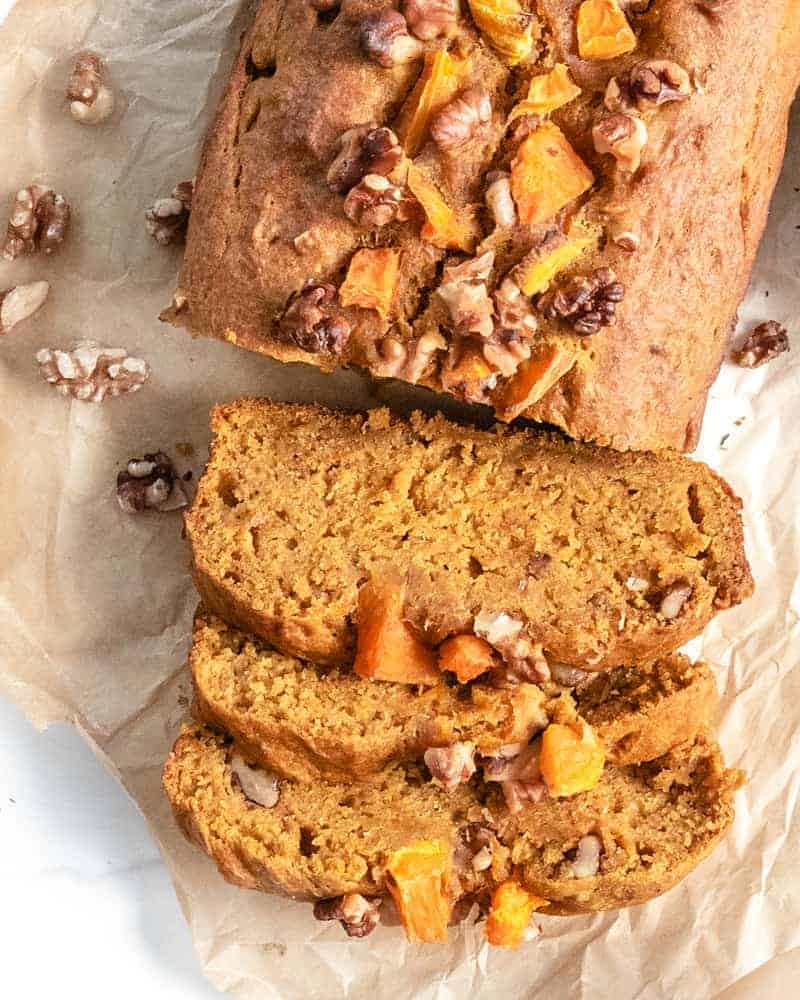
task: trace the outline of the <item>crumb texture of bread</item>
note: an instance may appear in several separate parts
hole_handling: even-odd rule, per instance
[[[711,469],[675,455],[615,452],[527,431],[480,431],[436,417],[393,418],[383,409],[364,415],[333,412],[315,406],[241,400],[213,411],[213,452],[186,520],[196,583],[206,608],[230,623],[259,636],[278,649],[322,665],[351,666],[355,650],[358,588],[390,567],[407,579],[404,616],[431,646],[456,633],[470,632],[479,613],[504,613],[521,622],[530,641],[541,644],[548,659],[591,670],[649,662],[671,652],[699,633],[717,611],[733,606],[751,594],[752,580],[744,551],[739,500]],[[663,598],[678,587],[685,597],[668,611]]]
[[[301,899],[327,898],[354,891],[372,897],[386,891],[386,865],[393,851],[417,840],[440,840],[451,849],[456,879],[452,881],[455,896],[480,894],[513,874],[527,888],[550,901],[549,913],[592,911],[640,903],[670,888],[707,856],[731,824],[733,792],[742,780],[738,772],[725,771],[717,746],[703,736],[650,763],[635,767],[607,767],[596,789],[571,799],[544,799],[512,817],[499,794],[467,783],[449,793],[426,779],[415,765],[387,767],[377,783],[280,782],[278,803],[268,808],[249,801],[232,777],[230,743],[203,726],[189,726],[180,736],[164,768],[164,787],[181,829],[210,855],[226,879],[242,887],[277,892]],[[464,838],[475,823],[492,832],[493,867],[480,872],[460,863]],[[602,855],[597,875],[574,878],[571,866],[580,839],[590,833],[602,840]]]
[[[491,105],[491,117],[450,156],[426,133],[412,154],[414,167],[477,242],[470,252],[494,252],[488,287],[492,293],[524,258],[565,237],[577,218],[597,237],[558,279],[610,268],[625,291],[613,321],[593,336],[579,336],[565,323],[538,312],[535,351],[562,347],[575,361],[559,367],[554,382],[523,398],[526,416],[563,428],[571,437],[623,449],[692,449],[697,441],[708,389],[718,370],[760,240],[785,146],[788,111],[800,76],[800,28],[796,0],[772,0],[757,9],[745,2],[709,5],[678,0],[658,0],[644,12],[628,11],[636,49],[615,59],[581,59],[577,50],[576,0],[540,0],[531,16],[535,43],[530,58],[509,69],[475,25],[465,4],[450,37],[421,44],[429,56],[447,46],[457,65],[467,52],[467,83],[480,83]],[[444,267],[465,260],[462,249],[444,248],[421,233],[420,213],[369,228],[346,214],[343,194],[331,188],[326,177],[345,131],[369,123],[403,131],[408,99],[424,69],[421,57],[386,69],[360,50],[360,26],[366,16],[386,7],[384,0],[344,0],[335,16],[319,14],[307,0],[264,0],[245,39],[202,153],[183,267],[173,304],[162,317],[178,326],[287,361],[305,361],[327,370],[350,364],[497,406],[507,374],[496,362],[481,362],[485,384],[477,396],[460,375],[464,344],[437,294]],[[531,79],[563,65],[580,93],[552,112],[551,119],[595,183],[545,222],[495,229],[483,202],[492,170],[510,170],[520,132],[507,125],[512,108],[526,96]],[[351,331],[345,344],[288,338],[280,322],[290,303],[310,279],[340,288],[353,255],[366,247],[399,251],[399,277],[389,316],[353,304],[337,309]],[[643,62],[668,60],[686,74],[687,94],[639,113],[646,119],[647,139],[638,170],[629,172],[594,147],[591,132],[602,115],[606,87]],[[429,364],[387,367],[387,357],[412,356],[425,336],[443,338]],[[634,231],[635,249],[616,235]]]
[[[465,687],[444,683],[422,690],[409,685],[363,679],[347,669],[323,668],[275,651],[261,641],[200,610],[196,616],[190,662],[195,690],[194,717],[230,735],[249,761],[299,782],[373,780],[388,764],[421,760],[426,749],[464,741],[475,745],[479,753],[489,756],[506,746],[525,742],[550,721],[561,721],[576,708],[604,744],[608,759],[620,764],[640,763],[658,757],[709,727],[718,697],[709,667],[676,654],[647,667],[617,669],[593,675],[566,695],[559,685],[496,687],[477,682]]]

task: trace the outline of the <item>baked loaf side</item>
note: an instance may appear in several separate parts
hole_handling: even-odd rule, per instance
[[[225,878],[240,886],[285,894],[300,899],[320,899],[354,892],[373,898],[387,889],[387,864],[393,852],[420,840],[445,843],[452,863],[449,891],[451,900],[482,893],[513,875],[529,890],[549,901],[548,913],[589,911],[638,904],[670,888],[693,869],[715,846],[732,821],[732,794],[741,779],[737,772],[725,771],[717,746],[703,737],[651,763],[635,767],[608,767],[595,789],[569,799],[545,799],[512,816],[499,793],[472,783],[447,792],[428,780],[413,765],[390,767],[378,782],[341,784],[280,782],[277,802],[268,808],[247,799],[231,769],[232,749],[225,740],[200,725],[183,730],[164,769],[164,787],[181,828],[212,857]],[[579,841],[589,835],[600,839],[600,852],[595,875],[576,878],[573,866]],[[470,848],[477,828],[485,832],[481,842],[490,844],[491,866],[476,872]]]
[[[773,0],[754,13],[750,4],[663,0],[645,5],[551,0],[521,6],[472,0],[449,22],[426,32],[403,5],[382,28],[369,20],[388,8],[384,0],[344,0],[338,10],[318,13],[308,0],[264,0],[246,37],[203,152],[179,287],[165,320],[286,361],[306,361],[328,370],[350,364],[492,405],[503,420],[521,414],[562,427],[573,437],[625,449],[691,449],[696,442],[709,385],[718,370],[738,304],[744,292],[784,150],[787,112],[800,75],[800,33],[795,0]],[[598,21],[581,34],[580,18],[591,6],[615,8],[620,30],[611,49]]]
[[[529,643],[542,647],[545,660],[593,669],[649,662],[672,651],[698,633],[717,611],[737,604],[751,593],[752,581],[743,548],[740,503],[725,483],[705,466],[673,455],[621,454],[526,431],[481,431],[449,423],[443,417],[399,419],[380,409],[367,416],[336,413],[315,407],[244,400],[214,410],[212,454],[186,522],[198,588],[207,609],[285,652],[321,664],[351,666],[356,646],[358,589],[371,578],[383,578],[391,567],[405,578],[404,616],[425,642],[435,646],[451,635],[472,632],[479,614],[514,624]]]
[[[545,689],[529,684],[500,689],[476,681],[466,689],[444,683],[421,691],[407,684],[366,680],[347,670],[319,668],[279,652],[202,611],[196,616],[190,664],[195,688],[194,716],[230,735],[245,758],[269,770],[301,782],[361,780],[373,780],[389,763],[421,760],[428,749],[463,742],[473,744],[480,756],[492,756],[512,744],[524,744],[551,721],[561,721],[576,710],[590,725],[605,748],[607,759],[620,764],[638,763],[658,757],[710,726],[717,701],[713,678],[707,666],[676,654],[647,668],[621,668],[597,675],[585,674],[573,688],[551,682]]]

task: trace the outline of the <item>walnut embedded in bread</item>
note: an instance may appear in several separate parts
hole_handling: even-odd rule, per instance
[[[389,175],[403,160],[403,151],[395,134],[391,129],[373,124],[355,126],[343,133],[339,140],[339,150],[327,173],[327,181],[330,188],[338,193],[345,194],[368,174]]]
[[[69,80],[66,92],[70,113],[73,119],[81,124],[96,125],[106,121],[114,111],[115,101],[114,92],[104,79],[105,73],[104,65],[99,56],[90,51],[82,51],[77,55],[72,74]]]
[[[446,790],[451,791],[469,780],[476,770],[475,761],[475,746],[468,742],[455,742],[449,746],[443,747],[432,747],[424,752],[424,761],[434,779],[438,781]]]
[[[510,186],[510,175],[503,171],[493,171],[487,177],[488,186],[485,192],[485,200],[497,228],[508,228],[517,222],[517,213]]]
[[[590,275],[573,276],[561,289],[552,289],[538,298],[537,306],[544,316],[550,319],[563,319],[569,321],[576,333],[585,336],[596,334],[602,327],[610,325],[614,320],[616,305],[623,300],[625,293],[624,286],[616,280],[614,272],[608,268],[599,268]]]
[[[633,110],[645,111],[670,102],[685,100],[691,96],[692,86],[688,72],[674,61],[662,59],[653,59],[639,62],[633,65],[626,75],[619,77],[612,77],[607,86],[604,97],[604,104],[608,110],[615,113]]]
[[[385,68],[414,61],[424,55],[424,47],[420,41],[409,34],[406,19],[400,12],[391,8],[386,8],[366,15],[359,25],[359,35],[362,51],[370,58]]]
[[[445,106],[433,119],[430,126],[430,135],[442,151],[448,153],[454,152],[475,134],[480,125],[490,121],[492,112],[491,100],[485,88],[479,84],[467,88]]]
[[[8,260],[14,260],[20,255],[40,252],[50,254],[57,250],[66,237],[71,215],[70,206],[64,197],[44,185],[32,184],[17,192],[9,219],[3,257]]]
[[[637,115],[629,113],[616,113],[603,117],[593,128],[592,133],[595,149],[600,154],[611,154],[621,169],[634,174],[640,168],[641,154],[647,142],[648,132],[645,122]]]
[[[351,333],[351,325],[344,317],[335,315],[331,309],[338,293],[332,284],[316,282],[310,279],[303,288],[292,296],[279,322],[279,328],[284,337],[301,349],[310,353],[340,353]]]
[[[344,202],[344,212],[356,225],[366,228],[381,227],[390,223],[396,219],[402,202],[402,190],[380,174],[368,174],[348,192]]]
[[[403,4],[403,12],[410,29],[417,38],[427,41],[443,36],[447,36],[453,33],[459,19],[459,0],[406,0]]]

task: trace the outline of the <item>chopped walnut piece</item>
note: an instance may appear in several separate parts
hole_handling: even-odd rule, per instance
[[[42,349],[35,355],[41,375],[48,383],[53,384],[59,393],[86,402],[102,402],[107,395],[114,397],[139,390],[149,377],[150,368],[145,360],[129,356],[125,348],[108,348],[93,341],[85,340],[79,342],[69,351],[54,349]]]
[[[148,234],[162,246],[169,245],[185,237],[191,211],[194,189],[194,181],[184,181],[175,186],[170,197],[158,199],[145,213],[145,224]]]
[[[755,368],[765,364],[790,349],[787,330],[781,325],[775,321],[766,321],[756,326],[748,335],[741,348],[733,352],[732,357],[735,362],[742,367]]]
[[[510,180],[510,175],[505,172],[496,171],[489,174],[488,178],[489,184],[485,193],[486,203],[491,213],[496,227],[502,228],[509,227],[515,224],[517,220],[516,208],[511,191]]]
[[[368,174],[348,192],[344,202],[344,213],[357,225],[364,228],[381,227],[390,223],[397,218],[402,198],[402,190],[380,174]]]
[[[468,742],[457,742],[449,746],[429,748],[424,755],[424,761],[434,779],[440,782],[446,791],[452,791],[461,784],[468,782],[475,771],[475,748],[473,744]]]
[[[628,112],[635,109],[643,112],[666,103],[687,99],[691,95],[692,87],[688,73],[678,64],[670,60],[646,60],[636,63],[624,76],[611,78],[607,86],[604,98],[605,107],[613,113]]]
[[[102,123],[110,117],[114,110],[115,100],[113,91],[104,80],[104,65],[99,56],[90,51],[82,51],[77,55],[73,70],[66,91],[66,99],[70,102],[69,111],[74,120],[82,124],[95,125]]]
[[[658,610],[665,619],[670,620],[677,618],[692,595],[693,587],[685,581],[677,581],[668,587],[661,596]]]
[[[17,192],[8,223],[6,240],[3,250],[3,258],[14,261],[20,255],[40,252],[51,254],[64,242],[70,219],[70,207],[65,198],[44,185],[33,184]]]
[[[484,781],[500,783],[507,807],[512,814],[520,812],[526,803],[540,801],[546,794],[546,788],[542,780],[539,764],[539,748],[537,743],[524,746],[515,756],[506,756],[486,757],[483,762]]]
[[[350,893],[331,899],[317,901],[314,905],[314,917],[321,921],[338,920],[349,937],[364,938],[374,930],[380,921],[380,899],[369,900],[357,893]]]
[[[523,295],[515,281],[506,277],[493,295],[496,314],[493,333],[483,347],[484,356],[490,364],[498,370],[502,376],[508,378],[514,375],[521,364],[531,357],[530,341],[537,331],[537,324],[529,299]]]
[[[602,846],[602,842],[599,837],[593,834],[588,834],[578,841],[574,859],[567,867],[568,874],[574,878],[584,878],[593,877],[598,874]]]
[[[164,512],[179,509],[188,505],[189,499],[183,482],[177,474],[171,459],[164,453],[160,451],[155,453],[149,453],[140,458],[131,459],[123,470],[118,473],[116,491],[120,507],[127,513],[140,513],[150,510]]]
[[[403,152],[396,135],[391,129],[373,124],[355,126],[343,133],[339,141],[339,151],[327,172],[327,181],[330,188],[338,193],[345,194],[368,174],[389,175],[403,160]]]
[[[380,360],[370,370],[378,377],[395,378],[415,384],[421,379],[433,362],[437,352],[447,350],[448,344],[440,334],[430,332],[405,344],[393,337],[384,337],[377,345]]]
[[[647,143],[648,131],[645,122],[637,115],[622,113],[615,113],[602,118],[593,128],[592,133],[595,149],[600,154],[609,154],[613,155],[619,167],[627,172],[634,173],[639,169],[642,151]]]
[[[642,578],[634,576],[629,576],[626,581],[626,588],[632,592],[642,594],[649,590],[649,585],[648,581]]]
[[[9,332],[17,325],[31,316],[43,305],[49,293],[49,284],[43,280],[27,284],[19,285],[0,292],[0,336]]]
[[[608,268],[596,269],[591,275],[574,276],[562,289],[548,291],[539,297],[537,304],[540,311],[548,318],[569,320],[575,332],[583,336],[595,335],[602,327],[612,324],[615,316],[616,305],[623,300],[625,292],[623,285],[617,281],[614,272]]]
[[[312,353],[341,353],[351,333],[351,324],[344,317],[333,315],[330,308],[336,298],[337,292],[333,284],[316,282],[311,278],[300,291],[293,294],[279,322],[279,328],[286,338],[302,350]]]
[[[478,257],[471,258],[460,264],[445,267],[443,279],[435,293],[445,302],[449,311],[455,333],[459,336],[476,336],[480,338],[488,338],[494,330],[493,305],[489,297],[486,283],[490,275],[494,262],[494,251],[490,250]]]
[[[406,19],[400,12],[389,7],[366,15],[359,25],[361,47],[365,54],[385,68],[390,68],[395,65],[407,63],[423,57],[425,48],[420,41],[409,34]]]
[[[444,107],[432,120],[430,126],[430,135],[442,151],[450,153],[455,151],[472,137],[481,125],[491,120],[492,110],[491,101],[488,93],[482,85],[474,85],[464,90]]]
[[[570,687],[575,687],[580,685],[587,681],[592,675],[588,672],[580,668],[557,662],[552,662],[550,666],[551,675],[554,682],[560,685]]]
[[[231,773],[234,784],[238,786],[248,801],[257,805],[267,808],[272,808],[278,803],[280,796],[279,777],[272,772],[259,768],[253,767],[246,763],[240,755],[236,754],[231,759]]]
[[[403,13],[411,31],[416,37],[425,41],[452,34],[458,21],[460,10],[459,0],[404,0],[403,7]]]

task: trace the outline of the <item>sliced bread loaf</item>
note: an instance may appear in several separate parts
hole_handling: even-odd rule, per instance
[[[657,757],[709,726],[716,703],[715,683],[707,666],[674,654],[646,668],[620,668],[598,674],[564,676],[572,686],[549,683],[543,688],[530,684],[499,688],[478,681],[463,687],[441,682],[423,690],[399,683],[365,680],[346,668],[323,669],[278,652],[202,610],[196,615],[190,663],[195,687],[195,716],[231,735],[247,759],[297,781],[371,779],[391,762],[421,759],[427,749],[464,741],[474,744],[480,754],[491,756],[509,744],[524,743],[549,723],[576,708],[604,744],[608,759],[620,764],[637,763]]]
[[[336,783],[280,781],[273,797],[260,804],[244,793],[231,743],[204,726],[188,726],[179,738],[164,769],[164,787],[181,828],[211,856],[226,879],[243,887],[281,893],[300,899],[321,899],[355,892],[371,898],[386,893],[396,852],[419,842],[438,844],[447,862],[444,882],[449,903],[486,891],[512,877],[549,904],[546,912],[561,913],[597,910],[640,903],[667,890],[689,872],[713,849],[733,819],[732,795],[740,780],[739,773],[725,770],[717,745],[702,735],[652,762],[638,766],[607,766],[595,789],[569,798],[544,798],[516,814],[510,814],[498,789],[475,778],[449,792],[428,778],[416,764],[389,766],[376,781]],[[475,844],[489,863],[478,864]],[[585,850],[588,837],[594,850]]]
[[[196,582],[206,607],[231,623],[259,635],[285,652],[323,664],[349,666],[356,655],[358,590],[369,580],[391,571],[404,579],[403,616],[425,643],[434,647],[453,634],[471,633],[479,620],[511,623],[517,637],[542,648],[547,659],[592,670],[649,661],[671,652],[699,632],[717,611],[738,603],[751,594],[752,582],[743,546],[740,504],[725,482],[705,466],[671,454],[623,454],[525,430],[478,430],[435,417],[392,418],[384,409],[364,415],[333,412],[317,407],[247,399],[214,409],[212,424],[215,436],[211,457],[186,523]]]

